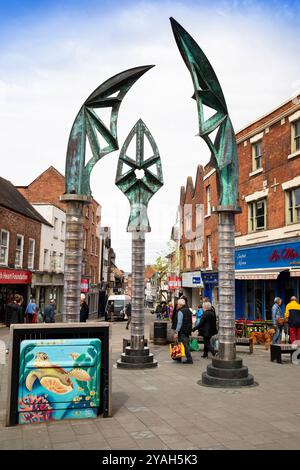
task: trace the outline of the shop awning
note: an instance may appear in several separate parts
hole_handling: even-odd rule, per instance
[[[290,272],[290,276],[293,277],[300,277],[300,269],[291,269]]]
[[[277,279],[277,278],[280,273],[280,271],[250,271],[239,270],[235,271],[235,279],[242,280],[268,280]]]

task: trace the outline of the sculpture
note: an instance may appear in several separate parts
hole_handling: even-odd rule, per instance
[[[234,220],[235,213],[241,212],[237,206],[238,188],[238,159],[236,139],[222,90],[217,77],[213,69],[205,55],[198,45],[182,26],[171,17],[171,23],[176,42],[184,61],[190,72],[194,86],[194,93],[193,97],[197,103],[199,126],[199,134],[207,144],[211,152],[211,162],[217,171],[218,193],[218,204],[214,211],[218,216],[219,302],[219,357],[213,359],[213,365],[207,367],[207,372],[202,375],[202,382],[206,385],[229,387],[247,385],[252,385],[254,381],[253,376],[248,375],[248,368],[242,366],[242,361],[236,358],[235,335],[235,279],[234,240],[235,227]],[[206,105],[216,112],[206,121],[204,113]],[[217,129],[214,143],[210,137],[210,134]]]
[[[134,68],[124,71],[114,76],[103,83],[89,96],[80,109],[73,124],[70,134],[67,151],[65,177],[65,193],[60,200],[67,202],[66,228],[64,286],[64,321],[70,322],[79,321],[79,307],[81,272],[82,256],[83,221],[83,205],[91,203],[90,174],[96,163],[107,154],[118,149],[117,126],[118,113],[123,98],[137,79],[154,66],[149,65]],[[110,125],[109,130],[94,110],[100,108],[111,108]],[[92,153],[92,157],[86,164],[86,138],[88,138]],[[107,144],[101,147],[98,134]]]
[[[149,348],[145,347],[144,338],[144,283],[145,261],[145,233],[151,230],[147,214],[147,207],[150,199],[159,189],[163,184],[163,177],[159,152],[151,133],[140,118],[127,137],[121,149],[116,176],[116,184],[129,200],[131,211],[126,231],[132,232],[132,302],[131,325],[131,340],[130,345],[117,363],[119,367],[139,368],[156,366],[157,362],[149,352]],[[144,159],[144,140],[146,136],[151,146],[153,154],[150,158]],[[127,154],[129,145],[136,136],[136,152],[135,159]],[[124,164],[130,167],[129,171],[124,170]],[[137,172],[142,172],[141,176]]]

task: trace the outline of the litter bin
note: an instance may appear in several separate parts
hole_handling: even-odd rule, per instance
[[[154,336],[153,340],[154,344],[160,345],[164,345],[167,344],[167,321],[155,321],[154,324]]]

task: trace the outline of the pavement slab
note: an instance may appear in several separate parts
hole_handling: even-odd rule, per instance
[[[300,449],[300,394],[294,392],[299,389],[300,367],[285,361],[282,365],[270,362],[270,352],[256,345],[252,356],[244,350],[238,353],[254,376],[259,385],[255,387],[234,389],[216,389],[202,386],[198,383],[210,360],[203,360],[198,352],[193,352],[194,364],[184,366],[170,359],[168,346],[156,346],[150,343],[150,349],[154,354],[159,363],[159,367],[147,370],[124,370],[113,367],[112,389],[113,393],[113,417],[104,419],[101,415],[95,419],[69,420],[5,427],[7,375],[7,366],[1,367],[0,384],[0,449],[53,449],[57,450],[102,449],[186,450],[205,449],[219,450],[226,449],[242,450],[253,449]],[[120,321],[113,324],[113,364],[121,355],[123,338],[125,325]],[[0,327],[0,339],[6,339],[8,330]],[[146,337],[149,330],[149,321],[154,318],[146,314]]]

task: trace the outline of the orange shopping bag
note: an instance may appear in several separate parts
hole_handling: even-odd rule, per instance
[[[175,342],[177,343],[171,343],[170,346],[170,355],[173,360],[185,357],[185,349],[183,343],[179,342],[181,343]]]

